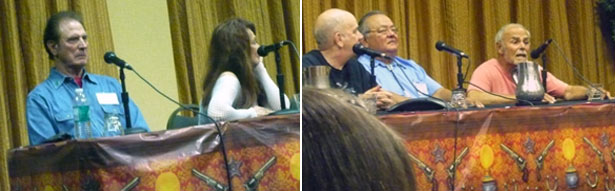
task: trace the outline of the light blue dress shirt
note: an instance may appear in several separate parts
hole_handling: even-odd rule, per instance
[[[75,94],[74,90],[79,87],[73,78],[60,73],[53,67],[47,79],[32,90],[27,96],[26,109],[28,132],[30,145],[38,145],[57,134],[64,133],[74,136],[73,101]],[[106,76],[91,74],[84,71],[82,79],[82,87],[90,105],[90,120],[92,131],[94,137],[101,137],[103,132],[105,114],[117,114],[124,128],[126,127],[126,123],[121,98],[121,86],[116,79]],[[139,109],[131,99],[129,105],[132,127],[138,127],[150,130]],[[116,95],[119,104],[100,104],[97,95],[98,93],[111,93]]]
[[[415,98],[428,97],[417,92],[417,89],[426,94],[432,96],[439,89],[443,87],[440,84],[427,75],[424,69],[412,60],[406,60],[399,57],[395,57],[395,61],[390,64],[386,64],[380,60],[375,60],[375,66],[374,71],[376,78],[376,82],[384,89],[409,98]],[[359,63],[371,74],[371,68],[370,64],[371,56],[363,55],[358,58]]]

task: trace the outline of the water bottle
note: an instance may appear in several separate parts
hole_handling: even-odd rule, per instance
[[[123,130],[122,125],[120,121],[119,116],[116,114],[105,114],[105,126],[103,134],[103,136],[107,137],[114,136],[118,136],[123,135]]]
[[[75,91],[75,97],[73,101],[74,126],[74,130],[75,130],[74,134],[76,139],[85,139],[92,138],[92,133],[90,121],[89,110],[89,104],[87,100],[86,96],[82,88],[76,88]]]
[[[456,89],[452,91],[452,96],[450,104],[452,108],[467,108],[468,106],[468,104],[466,98],[466,94],[465,90],[461,89]]]

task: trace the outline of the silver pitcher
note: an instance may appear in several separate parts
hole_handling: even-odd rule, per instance
[[[317,66],[303,67],[303,85],[307,87],[307,86],[314,87],[319,89],[323,89],[330,88],[330,78],[329,76],[331,67],[329,66],[323,65],[321,65]]]
[[[532,62],[528,61],[521,63],[517,64],[516,70],[513,73],[513,78],[517,84],[516,89],[516,98],[518,99],[530,101],[539,101],[543,100],[544,95],[545,91],[543,87],[541,82],[540,73],[538,65]]]

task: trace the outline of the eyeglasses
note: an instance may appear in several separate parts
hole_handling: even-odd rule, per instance
[[[390,26],[392,27],[381,27],[375,30],[369,30],[368,33],[375,32],[379,34],[384,34],[388,32],[389,31],[393,32],[393,33],[397,34],[398,30],[395,26]]]

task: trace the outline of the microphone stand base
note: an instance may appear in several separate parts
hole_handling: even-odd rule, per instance
[[[126,128],[124,131],[124,133],[125,135],[134,134],[146,133],[147,131],[145,129],[136,127],[132,127],[130,128]]]

